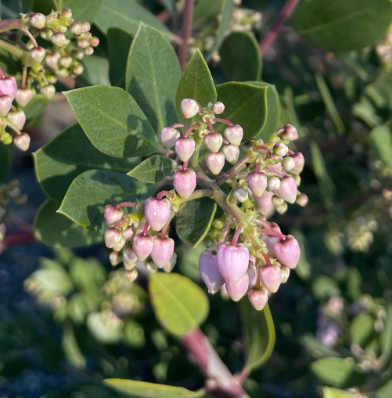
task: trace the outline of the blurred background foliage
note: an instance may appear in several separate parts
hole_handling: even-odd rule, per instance
[[[285,2],[265,0],[215,0],[198,0],[195,5],[194,28],[189,51],[191,56],[199,47],[207,59],[216,85],[230,80],[268,83],[268,118],[262,137],[286,123],[294,124],[301,134],[296,144],[307,160],[300,189],[310,197],[307,208],[290,207],[286,214],[272,216],[285,232],[294,234],[301,244],[302,254],[300,263],[290,279],[269,302],[276,333],[275,348],[266,366],[256,367],[244,385],[250,396],[276,398],[351,397],[388,398],[392,396],[392,222],[392,134],[392,33],[386,32],[392,21],[391,1],[326,1],[303,0],[274,44],[261,58],[258,44]],[[145,275],[130,285],[123,276],[123,270],[110,267],[105,249],[98,245],[72,251],[57,244],[53,250],[42,244],[14,246],[0,256],[0,397],[87,397],[121,397],[118,393],[100,383],[106,378],[125,378],[182,386],[195,391],[203,385],[203,376],[189,362],[177,338],[161,327],[153,313]],[[100,37],[101,48],[86,61],[81,85],[108,84],[124,86],[126,56],[140,20],[164,32],[179,34],[181,1],[160,1],[104,0],[92,20],[94,34]],[[218,294],[209,297],[210,311],[201,327],[231,372],[239,372],[244,365],[244,350],[244,332],[254,320],[244,317],[246,309]],[[42,119],[36,116],[48,103],[36,96],[29,123],[33,138],[33,149],[37,149],[73,121],[65,102],[60,97],[48,107]],[[10,212],[30,222],[44,197],[34,179],[31,158],[15,153],[10,178],[19,178],[22,191],[29,195],[29,204],[21,208],[11,205]],[[204,248],[190,249],[183,245],[178,250],[177,272],[202,285],[198,270],[198,255]],[[42,11],[56,3],[48,0],[21,1],[2,0],[3,19],[13,17],[26,8]],[[0,180],[7,178],[8,152],[0,145],[1,161]],[[273,339],[264,328],[258,328],[258,339]],[[12,68],[12,62],[1,55],[0,66]],[[324,32],[323,17],[329,20]]]

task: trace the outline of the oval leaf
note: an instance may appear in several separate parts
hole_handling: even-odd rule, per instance
[[[177,121],[177,117],[175,107],[175,101],[176,91],[181,74],[180,68],[177,56],[173,48],[165,36],[156,30],[146,25],[141,24],[132,44],[129,54],[126,73],[126,87],[128,91],[136,101],[149,120],[156,133],[160,132],[164,126],[171,125]]]
[[[200,198],[202,199],[193,200],[185,203],[185,204],[180,210],[177,216],[176,223],[176,231],[179,237],[188,245],[194,248],[198,246],[203,240],[210,228],[217,208],[217,204],[214,200],[207,198]]]
[[[366,0],[306,0],[301,2],[292,15],[289,22],[296,32],[313,45],[332,51],[349,51],[365,47],[374,43],[384,35],[390,26],[392,18],[392,2],[389,0],[376,0],[372,1]]]
[[[108,204],[118,203],[124,201],[134,201],[142,199],[148,196],[146,185],[120,173],[100,170],[89,170],[75,178],[68,190],[64,198],[58,211],[85,228],[102,232],[106,229],[104,222],[104,207]]]
[[[176,104],[177,116],[181,123],[191,124],[193,119],[186,119],[182,116],[180,105],[182,100],[186,98],[191,98],[196,100],[203,106],[207,106],[209,102],[216,103],[217,94],[213,80],[207,64],[199,50],[198,49],[187,65],[179,82],[176,95]]]
[[[46,145],[34,153],[35,167],[37,178],[46,194],[55,200],[60,202],[63,198],[70,184],[77,176],[85,171],[93,169],[107,169],[125,173],[135,166],[137,160],[126,158],[122,159],[109,156],[99,151],[89,140],[79,125],[75,125],[66,129]]]
[[[374,333],[374,320],[370,315],[366,314],[360,314],[354,318],[350,324],[351,342],[359,345],[360,347],[365,348],[370,341]]]
[[[127,174],[132,177],[140,181],[148,183],[153,183],[161,181],[165,177],[169,175],[174,169],[178,164],[172,159],[157,155],[155,155],[147,159],[137,166]]]
[[[82,0],[84,1],[76,0],[57,0],[58,11],[68,7],[72,9],[72,18],[79,21],[86,22],[92,22],[98,11],[102,3],[102,0]]]
[[[85,133],[92,143],[102,152],[115,157],[129,157],[149,154],[158,148],[158,144],[155,133],[146,117],[134,99],[125,91],[120,88],[100,86],[94,86],[68,91],[64,93]]]
[[[114,379],[105,379],[104,383],[129,397],[150,398],[196,398],[205,396],[203,391],[193,392],[184,388],[178,387],[145,382],[123,379]]]
[[[259,80],[261,75],[261,56],[258,44],[253,35],[247,32],[242,32],[238,31],[232,33],[226,37],[220,49],[219,53],[221,58],[220,65],[223,72],[229,81],[246,81]]]
[[[334,388],[324,387],[323,392],[323,398],[353,398],[353,395],[343,390],[336,389]]]
[[[225,104],[225,110],[221,117],[230,120],[232,123],[241,125],[244,131],[244,141],[254,137],[262,131],[267,119],[267,87],[256,86],[252,84],[237,82],[230,82],[217,86],[218,100]],[[220,123],[216,128],[217,132],[222,132],[227,127]]]
[[[248,300],[241,300],[240,304],[242,324],[246,362],[245,367],[250,371],[259,367],[266,363],[269,358],[272,355],[276,339],[274,323],[272,317],[268,304],[264,308],[262,311],[256,311],[251,305]]]
[[[340,388],[344,388],[350,384],[350,378],[354,375],[355,371],[355,363],[352,359],[330,358],[323,358],[312,363],[310,367],[312,372],[319,378],[322,383],[332,386]]]
[[[150,275],[149,284],[149,292],[156,317],[162,326],[171,333],[178,336],[183,336],[200,325],[204,321],[208,314],[209,310],[209,303],[206,295],[201,288],[188,278],[178,274],[172,273],[168,274],[159,272]]]

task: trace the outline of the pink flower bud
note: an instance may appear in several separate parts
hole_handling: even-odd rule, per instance
[[[249,260],[249,252],[247,248],[243,244],[231,245],[230,243],[226,243],[219,246],[217,250],[217,257],[218,267],[221,274],[227,283],[231,284],[235,284],[243,277],[246,272],[248,268]]]
[[[52,84],[48,84],[48,85],[43,86],[40,90],[43,95],[47,98],[50,99],[54,96],[55,92],[55,88]]]
[[[63,34],[65,33],[57,32],[56,33],[55,32],[51,38],[52,43],[59,47],[62,47],[66,45],[67,40],[65,35]]]
[[[30,50],[30,54],[34,61],[38,62],[36,63],[41,63],[45,57],[45,55],[46,53],[44,48],[40,47],[34,47]]]
[[[175,150],[181,161],[185,162],[189,160],[193,154],[195,150],[195,141],[191,138],[183,138],[183,137],[177,139],[175,145]]]
[[[243,188],[239,187],[240,188],[236,188],[233,195],[236,200],[241,203],[245,202],[248,198],[249,196],[247,191]]]
[[[185,199],[189,198],[194,191],[195,190],[197,181],[196,174],[194,171],[187,169],[189,170],[183,171],[176,171],[174,175],[173,184],[175,189],[181,198]]]
[[[105,233],[104,237],[105,239],[105,243],[106,247],[111,248],[112,248],[116,251],[118,251],[123,247],[125,243],[125,239],[123,238],[122,234],[118,229],[114,228],[108,228]]]
[[[184,117],[187,119],[194,117],[199,111],[199,106],[197,102],[193,99],[187,98],[189,99],[183,99],[181,102],[181,111]]]
[[[284,200],[292,204],[295,203],[297,194],[297,186],[294,179],[290,176],[286,176],[281,179],[281,184],[279,188],[277,190],[278,195]]]
[[[276,172],[278,173],[282,171],[282,165],[279,161],[278,163],[272,165],[268,165],[267,168],[268,170],[272,172]],[[272,159],[276,160],[281,159],[279,156],[273,155],[272,154]]]
[[[138,258],[134,250],[130,247],[125,247],[123,251],[123,259],[124,267],[128,270],[129,270],[133,269],[136,265],[138,261]]]
[[[87,55],[91,55],[95,52],[94,51],[93,47],[88,47],[84,49],[84,53]]]
[[[168,221],[170,216],[170,212],[171,208],[170,203],[167,199],[158,199],[151,197],[146,200],[145,207],[144,212],[145,210],[145,217],[152,230],[156,231],[160,231]]]
[[[222,135],[218,133],[209,133],[204,139],[206,145],[209,150],[214,153],[218,152],[222,144],[223,140]]]
[[[237,302],[247,293],[249,286],[249,277],[247,273],[245,273],[243,277],[236,283],[232,284],[227,283],[225,284],[227,291],[232,299],[233,301]]]
[[[99,38],[94,36],[94,38],[93,36],[90,40],[90,43],[92,47],[96,47],[98,46],[100,41]]]
[[[223,153],[219,152],[217,153],[208,153],[206,156],[206,163],[210,171],[215,175],[219,174],[223,168],[225,163],[225,157]]]
[[[111,227],[113,226],[122,219],[124,215],[123,210],[115,207],[109,204],[105,207],[104,216],[106,226]]]
[[[83,33],[83,27],[81,23],[82,22],[76,21],[75,22],[74,21],[70,27],[71,32],[77,36]]]
[[[0,95],[0,116],[6,116],[10,110],[12,106],[12,98],[8,95]]]
[[[282,157],[286,155],[288,151],[288,147],[283,142],[279,142],[275,144],[273,148],[273,153],[277,156]]]
[[[274,211],[275,211],[275,207],[271,200],[273,195],[273,192],[271,192],[265,191],[263,195],[259,198],[256,198],[256,207],[258,211],[268,218],[273,215]]]
[[[255,265],[250,265],[247,271],[247,272],[249,279],[249,289],[250,289],[256,284],[257,278],[257,269]]]
[[[63,16],[67,18],[71,18],[72,16],[72,12],[71,8],[64,8],[61,12]]]
[[[295,166],[292,171],[299,174],[300,173],[301,173],[304,167],[305,161],[303,154],[301,152],[297,152],[290,156],[294,159],[295,165]]]
[[[204,252],[202,252],[199,258],[199,271],[202,278],[207,287],[210,294],[215,294],[220,288],[224,284],[224,280],[218,269],[217,256],[206,249]]]
[[[8,114],[8,118],[12,125],[16,127],[18,130],[22,130],[26,121],[26,116],[23,110],[20,109],[13,112],[11,112]]]
[[[14,138],[14,143],[19,149],[23,151],[27,151],[29,149],[30,143],[30,136],[26,133],[22,133]]]
[[[122,232],[123,236],[126,241],[127,242],[131,241],[133,236],[133,229],[134,228],[130,227],[128,228],[123,231]]]
[[[277,237],[265,234],[261,234],[260,237],[266,244],[266,246],[268,250],[268,254],[271,256],[276,257],[274,246],[275,244],[279,239]]]
[[[268,293],[266,289],[263,289],[259,290],[250,290],[248,294],[248,296],[249,300],[252,305],[257,311],[261,311],[264,308],[268,301]]]
[[[16,101],[23,107],[25,107],[31,100],[34,97],[35,93],[32,89],[26,88],[24,89],[17,89],[16,94]]]
[[[221,114],[223,113],[225,109],[225,105],[221,102],[220,101],[216,102],[213,106],[213,112],[216,114]]]
[[[122,262],[122,255],[119,253],[115,251],[114,251],[109,254],[109,260],[112,266],[115,266]]]
[[[227,127],[224,132],[225,137],[229,143],[235,146],[239,146],[241,143],[243,136],[243,130],[241,126],[237,124],[238,125],[230,126],[232,127]]]
[[[38,29],[42,29],[45,27],[46,19],[44,15],[40,13],[34,13],[30,18],[30,24],[34,27]]]
[[[133,249],[137,256],[140,261],[144,261],[151,253],[153,249],[153,237],[149,234],[144,235],[140,234],[135,236],[133,242]]]
[[[126,270],[124,274],[124,275],[129,282],[131,282],[135,281],[138,275],[138,271],[135,269],[131,269],[133,270]]]
[[[10,76],[8,77],[4,77],[0,79],[0,90],[2,94],[10,96],[12,100],[14,99],[17,91],[17,85],[16,80],[14,77]]]
[[[171,258],[174,252],[174,240],[170,238],[166,237],[162,239],[163,238],[156,236],[153,241],[153,247],[151,255],[152,259],[158,268],[162,268]]]
[[[281,182],[279,178],[274,176],[268,178],[267,185],[269,190],[274,191],[280,188]]]
[[[226,159],[229,163],[233,164],[237,163],[240,154],[240,150],[238,146],[230,145],[225,145],[222,150],[224,154]]]
[[[281,283],[282,277],[280,266],[275,264],[276,265],[268,265],[260,267],[260,279],[263,284],[269,292],[274,293],[276,293]]]
[[[84,22],[82,25],[83,32],[89,32],[91,28],[91,26],[88,22]]]
[[[289,124],[286,124],[284,127],[284,131],[282,134],[282,139],[290,141],[298,139],[298,134],[297,129],[293,126]]]
[[[295,166],[295,162],[293,158],[291,157],[285,157],[282,162],[282,165],[285,171],[289,171],[293,170]]]
[[[299,195],[296,200],[296,203],[302,207],[306,206],[307,202],[308,204],[308,199],[307,195],[302,193],[302,194]]]
[[[290,275],[290,268],[283,266],[281,267],[282,281],[283,284],[286,283]]]
[[[291,235],[287,235],[285,240],[279,240],[276,242],[274,247],[277,258],[281,263],[291,269],[295,268],[299,260],[300,256],[300,248],[298,243],[296,239]]]
[[[247,179],[247,184],[249,189],[254,197],[261,197],[265,191],[267,187],[267,178],[265,174],[261,172],[252,172],[248,174]]]
[[[171,148],[175,145],[176,141],[180,136],[180,132],[176,129],[169,126],[162,128],[161,134],[161,138],[162,146],[167,149]]]
[[[79,39],[77,43],[78,47],[83,48],[81,49],[85,49],[90,46],[90,43],[88,39]]]
[[[177,258],[177,257],[176,253],[174,253],[170,260],[163,266],[163,270],[167,273],[171,272],[176,264]]]
[[[48,66],[54,69],[57,69],[58,67],[59,60],[61,59],[61,55],[57,52],[56,52],[52,54],[47,54],[45,60]]]

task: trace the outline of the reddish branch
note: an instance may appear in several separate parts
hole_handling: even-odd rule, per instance
[[[181,45],[179,49],[179,60],[182,72],[184,70],[187,62],[188,44],[189,39],[191,34],[192,26],[193,15],[194,3],[195,0],[186,0],[184,12],[183,24],[182,35],[182,41]]]

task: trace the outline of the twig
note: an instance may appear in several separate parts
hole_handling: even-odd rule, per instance
[[[18,29],[23,30],[24,28],[23,22],[21,19],[17,19],[11,20],[13,19],[10,19],[6,20],[0,21],[0,32],[4,32],[9,30]]]
[[[31,225],[20,219],[9,214],[6,219],[8,221],[13,224],[17,226],[22,230],[30,234],[34,234],[34,229]]]
[[[36,240],[34,234],[25,232],[7,232],[7,233],[3,241],[0,241],[0,253],[1,255],[2,249],[12,246],[26,243],[35,242]]]
[[[284,6],[273,24],[260,44],[260,50],[263,55],[268,48],[269,48],[274,41],[278,35],[284,23],[294,10],[300,0],[287,0]]]
[[[179,60],[182,72],[184,70],[187,62],[188,43],[192,28],[193,13],[194,3],[195,0],[186,0],[183,22],[182,37],[182,42],[179,49]]]

